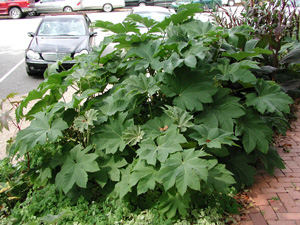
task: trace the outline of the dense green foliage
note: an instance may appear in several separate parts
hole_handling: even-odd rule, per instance
[[[244,8],[241,11],[222,8],[213,13],[214,23],[225,28],[231,28],[246,25],[252,27],[251,34],[253,38],[247,47],[257,46],[271,50],[273,54],[265,55],[265,54],[258,60],[261,64],[261,70],[256,72],[257,76],[275,81],[279,84],[284,91],[294,98],[300,98],[300,93],[299,88],[300,84],[299,73],[300,66],[299,68],[300,47],[299,43],[300,27],[300,11],[299,4],[294,0],[272,0],[263,2],[251,1],[247,1]]]
[[[259,75],[264,65],[263,58],[273,54],[271,50],[253,37],[254,29],[248,26],[241,26],[228,29],[193,19],[193,14],[202,10],[194,5],[187,5],[170,17],[159,23],[134,15],[129,16],[122,24],[99,21],[94,25],[116,33],[105,39],[91,54],[78,57],[79,63],[67,71],[57,72],[60,63],[51,66],[47,71],[45,80],[36,90],[31,91],[16,110],[17,120],[24,118],[31,120],[30,126],[19,132],[9,151],[10,156],[24,157],[27,167],[26,177],[31,180],[35,188],[46,187],[53,191],[54,187],[60,191],[60,200],[66,195],[74,201],[97,200],[115,198],[128,202],[140,210],[155,209],[170,218],[191,215],[189,209],[200,208],[202,200],[230,193],[232,186],[238,189],[252,184],[255,171],[255,164],[259,159],[269,173],[273,173],[275,166],[283,169],[284,165],[276,150],[272,149],[272,135],[277,130],[284,133],[288,125],[285,117],[289,112],[289,104],[293,103],[292,98],[282,91],[279,85],[267,77]],[[74,215],[77,211],[69,205],[64,205],[65,211],[50,213],[56,217]],[[22,114],[29,101],[38,100],[27,114]],[[63,95],[74,88],[75,93],[70,101],[65,101]],[[135,23],[144,24],[148,32],[142,34]],[[114,44],[113,52],[103,56],[104,50]],[[17,209],[14,215],[20,221],[25,220]],[[236,213],[237,207],[229,208],[224,211]],[[100,216],[102,209],[94,213]]]

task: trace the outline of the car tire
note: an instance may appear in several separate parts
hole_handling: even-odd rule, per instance
[[[139,7],[143,7],[147,5],[146,4],[145,2],[140,2],[139,5]]]
[[[28,15],[28,13],[23,13],[22,16],[22,18],[26,18]]]
[[[39,76],[43,75],[43,72],[39,72],[33,71],[29,69],[28,65],[26,65],[26,71],[28,76]]]
[[[234,6],[235,4],[234,0],[229,0],[228,3],[229,6]]]
[[[29,71],[31,70],[26,69],[27,75],[30,76],[36,76],[39,75],[35,72]]]
[[[12,19],[18,19],[22,18],[23,14],[21,10],[17,7],[14,7],[9,10],[9,14]]]
[[[73,12],[73,10],[70,6],[66,6],[65,8],[64,6],[63,12]]]
[[[103,5],[103,11],[106,12],[111,12],[113,10],[113,6],[111,4],[107,3]]]

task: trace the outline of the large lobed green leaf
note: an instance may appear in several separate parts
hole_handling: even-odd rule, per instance
[[[215,167],[210,170],[209,169],[209,174],[207,182],[207,186],[213,194],[214,191],[217,191],[221,193],[228,193],[230,189],[228,188],[232,185],[236,183],[236,182],[233,176],[233,173],[226,169],[225,165],[223,164],[217,164]]]
[[[226,81],[229,80],[234,83],[236,82],[251,83],[255,82],[256,78],[253,73],[252,73],[247,69],[252,68],[257,68],[257,65],[254,63],[248,63],[240,62],[231,64],[229,59],[224,58],[226,59],[220,59],[217,64],[214,65],[215,69],[213,71],[214,74],[217,75],[218,79]]]
[[[126,88],[126,90],[130,91],[134,90],[139,92],[140,93],[144,94],[145,93],[150,95],[151,96],[161,89],[156,85],[156,83],[155,78],[150,76],[150,77],[145,76],[147,75],[141,74],[138,76],[132,75],[122,83],[127,84],[125,88]]]
[[[133,186],[137,184],[138,182],[137,189],[137,194],[139,195],[145,193],[149,190],[154,190],[155,186],[156,186],[157,176],[158,171],[152,165],[148,165],[145,160],[138,160],[137,164],[134,166],[132,174],[130,176],[130,185]]]
[[[126,95],[126,93],[127,93],[125,89],[118,89],[112,94],[105,98],[97,104],[97,106],[103,114],[107,116],[111,116],[117,113],[117,112],[121,112],[126,109],[127,105],[128,105],[129,101]]]
[[[95,172],[99,170],[98,162],[97,164],[96,160],[98,157],[98,155],[94,153],[87,153],[92,149],[89,147],[83,150],[82,149],[81,145],[77,145],[73,148],[72,148],[64,161],[60,171],[57,175],[55,181],[56,185],[60,188],[66,193],[68,193],[74,184],[82,188],[86,188],[88,180],[88,172]]]
[[[213,128],[207,127],[206,126],[202,124],[203,125],[194,125],[193,129],[194,131],[189,136],[193,139],[197,141],[198,141],[199,146],[206,146],[209,148],[221,148],[223,144],[224,145],[236,145],[233,140],[238,140],[238,138],[234,136],[233,132],[229,132],[218,128],[217,127]]]
[[[49,114],[42,112],[38,113],[34,115],[34,119],[28,127],[23,130],[19,131],[16,138],[16,141],[10,149],[9,152],[11,156],[15,155],[16,151],[20,150],[19,151],[19,156],[24,156],[25,152],[34,148],[38,144],[43,145],[47,143],[55,142],[59,137],[63,136],[62,131],[69,127],[67,123],[61,118],[57,118],[52,121]]]
[[[185,137],[181,134],[178,133],[177,129],[172,128],[168,128],[166,133],[162,136],[159,137],[155,140],[154,140],[150,138],[144,140],[139,144],[140,148],[136,151],[141,160],[142,159],[146,160],[148,164],[152,165],[156,165],[157,161],[161,162],[161,163],[166,161],[169,156],[169,154],[177,152],[182,150],[181,143],[185,143],[186,141]]]
[[[258,149],[260,151],[264,153],[267,153],[269,149],[269,145],[272,139],[273,130],[266,124],[264,120],[263,120],[252,111],[248,110],[244,116],[240,119],[238,121],[235,132],[237,136],[243,135],[242,136],[242,142],[245,150],[248,154],[252,152],[254,149]]]
[[[254,106],[262,115],[266,112],[275,113],[280,116],[282,116],[282,112],[287,113],[290,111],[289,104],[292,104],[293,102],[292,98],[287,95],[280,90],[280,85],[279,87],[276,83],[272,85],[263,80],[259,80],[256,84],[255,88],[257,92],[257,94],[255,93],[251,93],[246,95],[247,100],[246,101],[247,106]]]
[[[138,47],[132,48],[128,51],[127,56],[128,57],[137,56],[144,60],[140,61],[144,65],[140,68],[146,68],[150,66],[154,69],[156,70],[160,70],[162,67],[162,65],[160,61],[159,60],[158,54],[160,51],[160,49],[161,41],[157,40],[153,41],[151,41],[147,43],[140,43]]]
[[[166,74],[164,81],[165,85],[161,87],[162,91],[167,97],[174,98],[173,104],[183,109],[187,109],[191,111],[194,110],[203,110],[203,103],[210,103],[213,101],[212,96],[217,92],[217,88],[213,84],[211,80],[207,78],[202,74],[198,72],[193,71],[189,71],[186,67],[176,70],[174,75]]]
[[[213,127],[218,127],[224,130],[232,132],[234,128],[234,119],[239,118],[245,114],[243,106],[239,104],[239,98],[230,95],[230,90],[222,88],[218,91],[216,95],[213,96],[213,103],[208,104],[204,106],[204,110],[198,114],[195,120],[195,124],[203,124],[208,127],[215,128]]]
[[[103,124],[98,127],[95,128],[95,132],[97,132],[97,133],[91,136],[91,139],[92,143],[96,145],[96,149],[99,150],[104,150],[108,154],[113,154],[117,152],[118,151],[123,151],[126,145],[126,141],[125,141],[122,133],[125,130],[129,127],[133,125],[133,120],[126,120],[127,113],[119,113],[114,117],[110,117],[108,121],[108,123]]]
[[[208,176],[208,171],[217,164],[217,160],[208,160],[200,158],[208,155],[205,152],[193,149],[187,149],[182,152],[178,152],[172,155],[163,163],[158,175],[158,178],[162,183],[166,191],[175,186],[182,197],[187,191],[188,187],[194,190],[200,191],[201,189],[200,183],[203,179],[203,181],[207,182]]]

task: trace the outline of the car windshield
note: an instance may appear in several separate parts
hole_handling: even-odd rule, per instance
[[[77,20],[73,19],[71,20],[66,20],[62,21],[52,20],[45,21],[41,24],[37,33],[37,35],[48,36],[79,36],[86,35],[86,32],[84,24],[82,20]]]
[[[138,12],[134,13],[137,14],[143,17],[145,17],[149,19],[153,19],[158,22],[160,22],[164,20],[165,18],[170,16],[170,14],[169,13],[159,12]]]

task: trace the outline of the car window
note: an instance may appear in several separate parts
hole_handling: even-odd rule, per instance
[[[53,20],[55,21],[44,21],[41,25],[38,31],[37,35],[52,36],[77,36],[86,35],[86,30],[84,24],[82,20],[64,21],[57,21]]]

